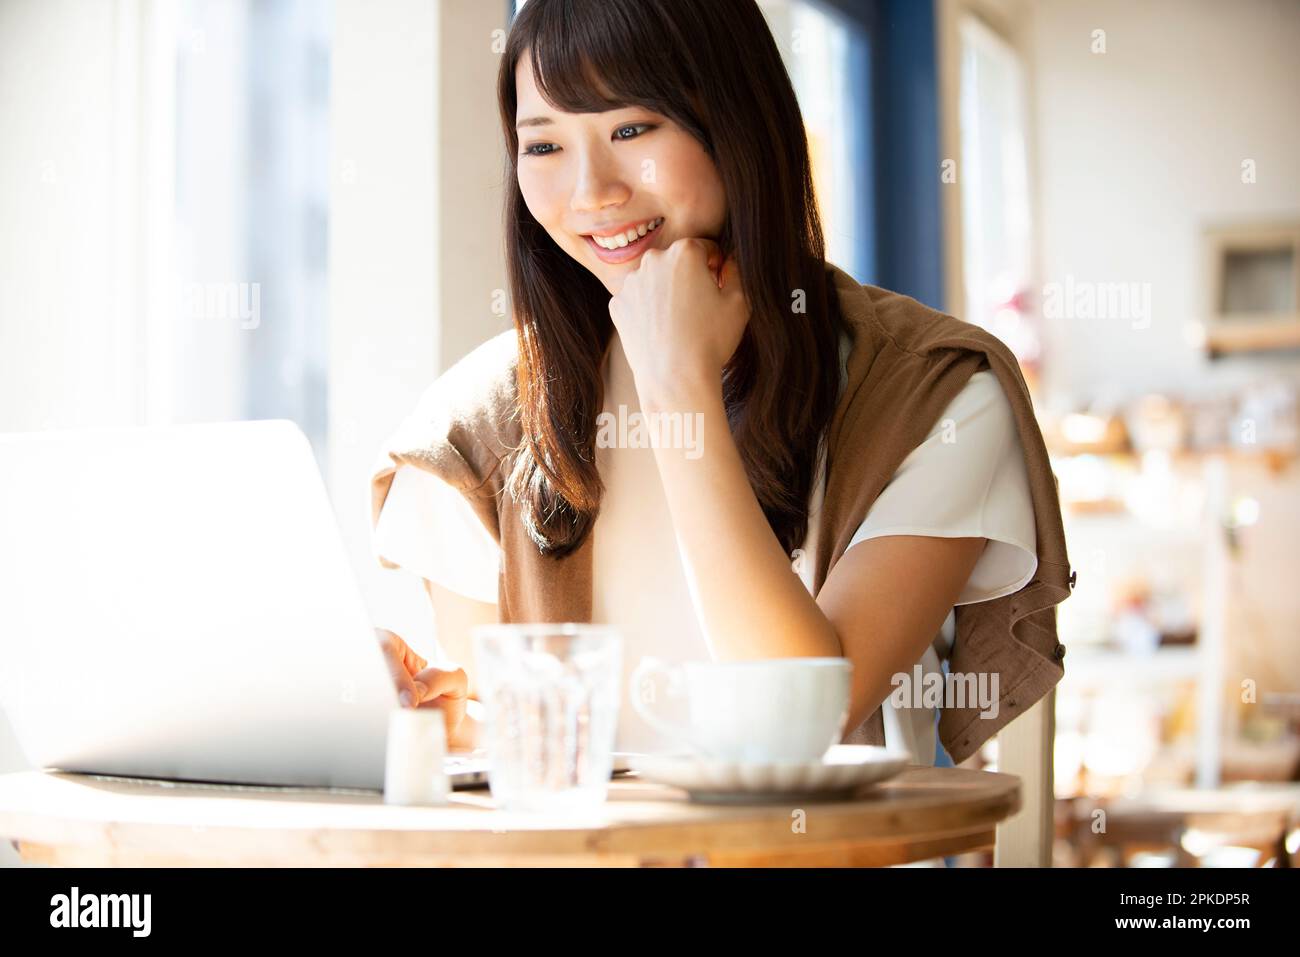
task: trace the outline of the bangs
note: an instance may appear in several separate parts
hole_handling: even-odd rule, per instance
[[[673,36],[671,25],[657,15],[652,4],[619,2],[612,0],[565,0],[555,3],[525,4],[511,35],[511,65],[515,65],[526,50],[530,56],[534,81],[543,98],[556,110],[573,113],[593,113],[639,105],[671,117],[700,138],[703,132],[700,118],[691,102],[698,89],[698,80],[676,52],[682,39]]]

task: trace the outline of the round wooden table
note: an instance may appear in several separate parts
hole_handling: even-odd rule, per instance
[[[690,802],[684,791],[625,776],[611,780],[608,801],[596,811],[571,819],[497,811],[488,789],[454,791],[447,807],[386,806],[378,792],[191,783],[32,770],[0,776],[0,831],[28,862],[72,866],[886,866],[993,847],[996,825],[1020,807],[1019,779],[1010,775],[961,769],[913,766],[892,780],[860,790],[852,801],[714,806]]]

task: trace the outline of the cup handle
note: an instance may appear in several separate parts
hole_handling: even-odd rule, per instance
[[[697,753],[704,753],[688,727],[665,719],[654,713],[652,707],[644,701],[640,691],[643,681],[653,681],[656,676],[667,677],[670,689],[680,682],[682,673],[681,665],[668,664],[659,659],[647,656],[642,658],[634,669],[630,678],[630,698],[635,711],[651,726],[675,741],[684,744]]]

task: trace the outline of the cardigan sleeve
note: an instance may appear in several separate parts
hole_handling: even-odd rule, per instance
[[[375,556],[457,593],[481,602],[496,604],[498,600],[498,576],[501,557],[500,547],[461,493],[437,476],[414,466],[402,465],[395,472],[391,487],[373,529],[372,545]]]
[[[993,372],[986,370],[975,373],[940,417],[926,439],[909,454],[874,503],[848,545],[889,534],[946,537],[984,537],[989,541],[955,604],[960,605],[985,601],[1018,591],[1031,580],[1037,568],[1036,530],[1026,462],[1008,399]]]

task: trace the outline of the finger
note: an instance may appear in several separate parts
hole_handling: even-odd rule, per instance
[[[446,730],[448,734],[454,733],[464,719],[468,697],[468,685],[467,676],[463,669],[447,670],[435,668],[428,669],[415,676],[417,683],[423,684],[427,689],[425,699],[416,706],[420,708],[437,707],[443,709]]]
[[[427,710],[436,707],[444,712],[447,734],[454,734],[464,718],[466,711],[466,700],[451,698],[444,695],[427,699],[417,706],[417,710]]]
[[[385,650],[393,660],[408,667],[412,674],[428,665],[399,635],[387,629],[375,628],[376,635]]]
[[[410,674],[414,675],[428,667],[428,663],[423,657],[419,655],[404,642],[403,643],[405,650],[403,658],[403,665]]]
[[[464,701],[468,696],[468,679],[463,667],[452,670],[430,666],[414,675],[414,681],[425,688],[423,700],[441,696]]]
[[[709,269],[716,274],[723,258],[719,244],[707,237],[694,237],[691,247],[700,251]]]
[[[725,288],[727,284],[724,273],[728,263],[732,263],[735,257],[725,257],[719,244],[707,238],[702,240],[706,245],[707,254],[706,261],[715,283],[720,289]]]
[[[719,289],[738,289],[740,277],[739,268],[736,257],[732,256],[727,258],[723,264],[718,276]]]
[[[417,687],[413,676],[422,669],[424,663],[422,658],[411,651],[404,641],[393,632],[382,629],[376,629],[385,661],[395,686],[398,691],[399,700],[404,707],[415,707],[424,695],[423,689]],[[420,662],[420,666],[412,667],[413,662]]]
[[[674,241],[669,248],[668,252],[675,252],[680,256],[696,257],[712,266],[715,257],[719,251],[718,244],[708,237],[683,237]],[[642,256],[647,255],[655,250],[649,250]]]

